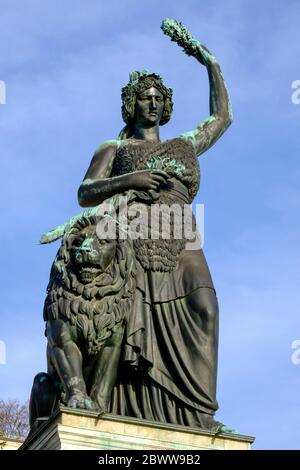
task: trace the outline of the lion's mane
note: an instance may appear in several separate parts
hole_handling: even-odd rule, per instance
[[[135,287],[135,262],[130,240],[117,240],[116,255],[112,263],[107,270],[99,275],[90,283],[84,284],[79,281],[76,270],[70,255],[70,250],[74,238],[85,228],[90,225],[94,225],[96,231],[97,217],[81,217],[72,228],[70,232],[64,237],[53,264],[47,289],[48,294],[45,301],[44,310],[44,321],[62,319],[67,320],[78,329],[85,341],[87,355],[93,355],[99,352],[103,343],[111,334],[112,328],[118,323],[124,321],[129,313],[133,298]]]

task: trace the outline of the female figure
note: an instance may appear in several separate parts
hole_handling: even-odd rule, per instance
[[[109,410],[116,414],[176,424],[195,426],[213,430],[220,429],[220,424],[212,418],[217,409],[216,390],[218,335],[218,306],[214,288],[202,249],[187,250],[185,237],[178,239],[173,235],[177,223],[171,219],[171,239],[158,239],[134,240],[134,247],[137,265],[137,285],[132,312],[127,320],[126,333],[123,350],[123,361],[113,393]],[[210,116],[193,130],[165,142],[160,142],[159,127],[170,120],[172,109],[172,90],[167,88],[158,75],[145,71],[132,73],[128,85],[122,89],[122,114],[126,125],[118,139],[104,143],[96,152],[79,190],[79,202],[82,207],[96,206],[112,196],[132,190],[141,207],[149,214],[153,204],[163,204],[166,209],[175,203],[180,208],[191,203],[198,190],[200,175],[197,157],[211,147],[231,123],[232,119],[229,98],[219,65],[209,51],[191,36],[181,24],[170,20],[165,20],[161,29],[207,68],[210,86]]]

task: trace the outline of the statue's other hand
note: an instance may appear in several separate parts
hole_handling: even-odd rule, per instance
[[[161,184],[165,183],[169,177],[165,171],[161,170],[155,170],[157,169],[150,170],[141,170],[131,173],[127,175],[128,181],[128,185],[130,189],[139,190],[156,190]]]

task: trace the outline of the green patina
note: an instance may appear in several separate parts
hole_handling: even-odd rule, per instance
[[[62,224],[42,235],[39,242],[41,244],[45,244],[50,243],[57,240],[62,237],[65,233],[65,229],[66,229],[68,223],[64,223]],[[77,219],[75,216],[74,219],[74,223],[75,223]]]
[[[82,182],[82,186],[89,186],[95,183],[95,180],[90,179],[86,179]],[[99,189],[96,187],[89,187],[88,191],[90,192],[88,193],[95,194],[99,194]]]
[[[200,124],[198,125],[196,129],[189,131],[186,132],[180,135],[180,137],[181,137],[192,140],[192,143],[195,144],[196,142],[196,137],[204,128],[207,124],[213,122],[217,120],[216,116],[212,115],[210,116]]]
[[[197,41],[198,42],[198,46],[205,63],[208,64],[216,64],[217,62],[216,58]]]
[[[214,115],[210,115],[212,116],[209,116],[206,120],[201,123],[200,128],[202,128],[208,123],[213,122],[217,120],[217,117]]]
[[[168,157],[155,156],[150,159],[147,163],[147,167],[150,169],[157,169],[162,170],[167,172],[171,170],[172,170],[179,176],[183,176],[186,170],[186,166],[182,164],[177,162],[176,159]]]
[[[144,69],[140,71],[134,71],[130,73],[130,76],[129,83],[133,86],[137,85],[139,82],[139,80],[152,74],[152,72],[147,69]]]
[[[224,81],[224,85],[226,89],[228,97],[227,107],[229,116],[230,116],[230,120],[233,121],[233,113],[231,101],[229,95],[226,84],[225,83]]]
[[[80,249],[85,249],[85,250],[87,249],[91,252],[97,253],[97,249],[96,251],[93,247],[91,250],[91,246],[94,240],[92,239],[94,238],[86,238],[83,242],[80,247]]]
[[[231,102],[229,99],[228,104],[228,111],[231,121],[233,120],[233,111]]]
[[[227,105],[228,113],[230,117],[231,121],[233,121],[233,113],[231,101],[229,95],[228,89],[223,76],[222,72],[220,70],[220,74],[223,80],[224,86],[226,90],[227,94]]]
[[[163,93],[164,99],[163,115],[157,127],[169,121],[172,110],[172,90],[164,86],[161,77],[146,70],[131,73],[129,84],[122,89],[122,116],[127,125],[121,132],[121,139],[106,140],[96,151],[88,175],[102,175],[103,180],[87,178],[82,183],[82,193],[92,200],[103,202],[97,206],[83,211],[42,236],[40,243],[50,243],[64,237],[52,268],[44,312],[48,333],[48,357],[51,380],[59,377],[60,399],[70,407],[106,411],[117,374],[123,337],[127,344],[128,333],[125,321],[131,312],[137,288],[135,277],[142,274],[146,292],[152,293],[152,286],[161,284],[164,279],[172,286],[177,280],[166,275],[173,267],[172,261],[175,257],[179,278],[194,278],[198,285],[211,286],[210,275],[204,258],[185,258],[177,265],[177,254],[184,250],[176,236],[168,239],[137,241],[131,239],[132,225],[126,225],[127,207],[131,202],[141,202],[147,213],[157,203],[156,192],[134,190],[118,193],[124,187],[110,187],[112,158],[122,141],[136,136],[134,132],[136,95],[153,86]],[[170,342],[171,334],[167,334],[164,342],[161,346],[162,358],[158,374],[162,372],[165,378],[163,385],[156,384],[167,409],[174,401],[191,415],[191,421],[197,421],[201,413],[207,428],[216,436],[221,432],[234,434],[236,431],[214,421],[212,406],[208,405],[215,402],[215,393],[217,344],[214,332],[217,313],[212,303],[204,304],[197,291],[192,293],[195,309],[203,309],[205,315],[209,312],[209,327],[207,332],[202,325],[193,321],[190,300],[191,287],[189,282],[184,282],[178,293],[170,296],[168,284],[165,294],[158,292],[146,299],[141,299],[138,315],[147,315],[149,309],[155,308],[156,301],[162,304],[165,313],[172,316],[168,325],[162,320],[153,321],[141,339],[138,334],[136,345],[132,345],[134,355],[144,344],[146,350],[165,325],[179,330],[182,326],[180,318],[182,310],[190,326],[190,335],[180,340],[180,353],[185,359],[176,367],[176,350]],[[135,167],[135,159],[146,163],[149,173],[158,170],[166,171],[169,177],[179,180],[186,188],[191,201],[195,195],[199,184],[199,169],[193,157],[206,151],[225,130],[232,115],[231,103],[223,84],[223,78],[215,58],[180,22],[167,19],[162,24],[162,31],[208,69],[210,89],[210,116],[194,129],[181,135],[193,143],[195,153],[190,144],[174,146],[174,152],[155,143],[145,149],[147,160],[142,160],[142,149],[129,149],[123,171],[124,179]],[[47,381],[40,390],[34,385],[31,406],[32,414],[40,414],[40,397],[49,401],[49,409],[54,409],[52,386],[47,393]],[[113,251],[110,245],[102,247],[108,237],[100,238],[97,224],[107,218],[115,223],[117,239]],[[186,395],[186,371],[193,367],[204,371],[195,381],[195,394]],[[119,384],[124,390],[120,396],[127,408],[138,397],[131,386],[121,380]],[[171,184],[164,204],[168,209],[180,196],[181,188]],[[138,399],[136,407],[138,414],[149,420],[148,404],[156,412],[155,398],[145,405]],[[161,421],[181,425],[181,418],[171,411],[162,414]],[[64,321],[63,341],[59,338],[61,354],[57,357],[57,322],[60,318]],[[189,337],[204,336],[205,344],[191,347]],[[91,396],[86,395],[86,370],[90,374],[88,391]],[[110,448],[109,436],[104,435],[104,447]],[[144,223],[142,210],[139,216],[134,215],[136,221]],[[142,122],[137,122],[145,132],[143,140],[147,140],[146,128]],[[147,220],[146,228],[152,230],[152,220]],[[198,398],[204,409],[199,412],[197,404]],[[150,265],[150,257],[163,261],[156,262]],[[176,221],[170,223],[175,236]],[[76,347],[85,357],[84,365]],[[173,447],[180,450],[180,442],[175,442]],[[80,335],[73,335],[74,329],[81,331]],[[131,366],[126,372],[131,380]],[[106,194],[117,193],[108,200]],[[120,237],[123,231],[130,237]],[[212,443],[210,448],[222,448]],[[108,192],[102,188],[107,182]],[[136,257],[141,267],[137,270]],[[197,425],[202,428],[202,418]],[[40,382],[47,380],[45,375]],[[145,355],[145,364],[149,358]],[[150,382],[145,387],[152,387]]]
[[[239,432],[236,430],[225,425],[221,425],[219,430],[216,432],[221,433],[221,432],[224,433],[239,435]]]
[[[196,140],[195,137],[197,132],[195,131],[197,130],[191,130],[193,131],[188,131],[184,133],[183,133],[179,136],[186,139],[190,139],[192,142],[194,146],[196,144]]]
[[[84,185],[89,185],[95,182],[94,181],[94,180],[88,178],[86,179],[82,182],[82,185],[86,186]]]
[[[81,245],[81,248],[85,248],[91,246],[89,245],[93,242],[93,238],[86,238]]]
[[[101,203],[100,205],[90,208],[76,215],[71,218],[66,222],[43,234],[39,242],[41,244],[46,244],[51,243],[63,237],[68,234],[76,223],[82,220],[92,217],[99,217],[99,210],[101,207]],[[115,209],[118,205],[119,196],[115,195],[105,201],[105,210],[110,211],[114,213]],[[100,209],[100,217],[103,216]]]
[[[81,213],[73,217],[66,222],[43,234],[39,242],[41,244],[46,244],[51,243],[61,238],[70,231],[73,226],[80,220],[85,217],[97,216],[98,205]]]
[[[188,30],[181,22],[167,18],[162,22],[161,28],[165,34],[169,36],[171,40],[182,46],[187,55],[191,55],[196,57],[200,54],[201,58],[206,65],[211,64],[217,63],[216,59],[198,40],[194,38]]]

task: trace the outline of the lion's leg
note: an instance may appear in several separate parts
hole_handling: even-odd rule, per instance
[[[124,323],[117,323],[112,331],[112,335],[103,346],[99,358],[95,364],[94,371],[93,385],[92,386],[90,395],[92,399],[98,406],[101,411],[106,412],[108,409],[109,404],[113,387],[117,378],[118,366],[120,358],[122,342],[124,334]]]
[[[93,410],[95,406],[92,401],[87,395],[85,382],[83,377],[82,368],[82,355],[78,347],[72,337],[72,326],[65,321],[61,320],[52,320],[47,322],[47,335],[52,364],[53,364],[59,377],[65,388],[67,396],[67,406],[74,408],[88,409]]]

